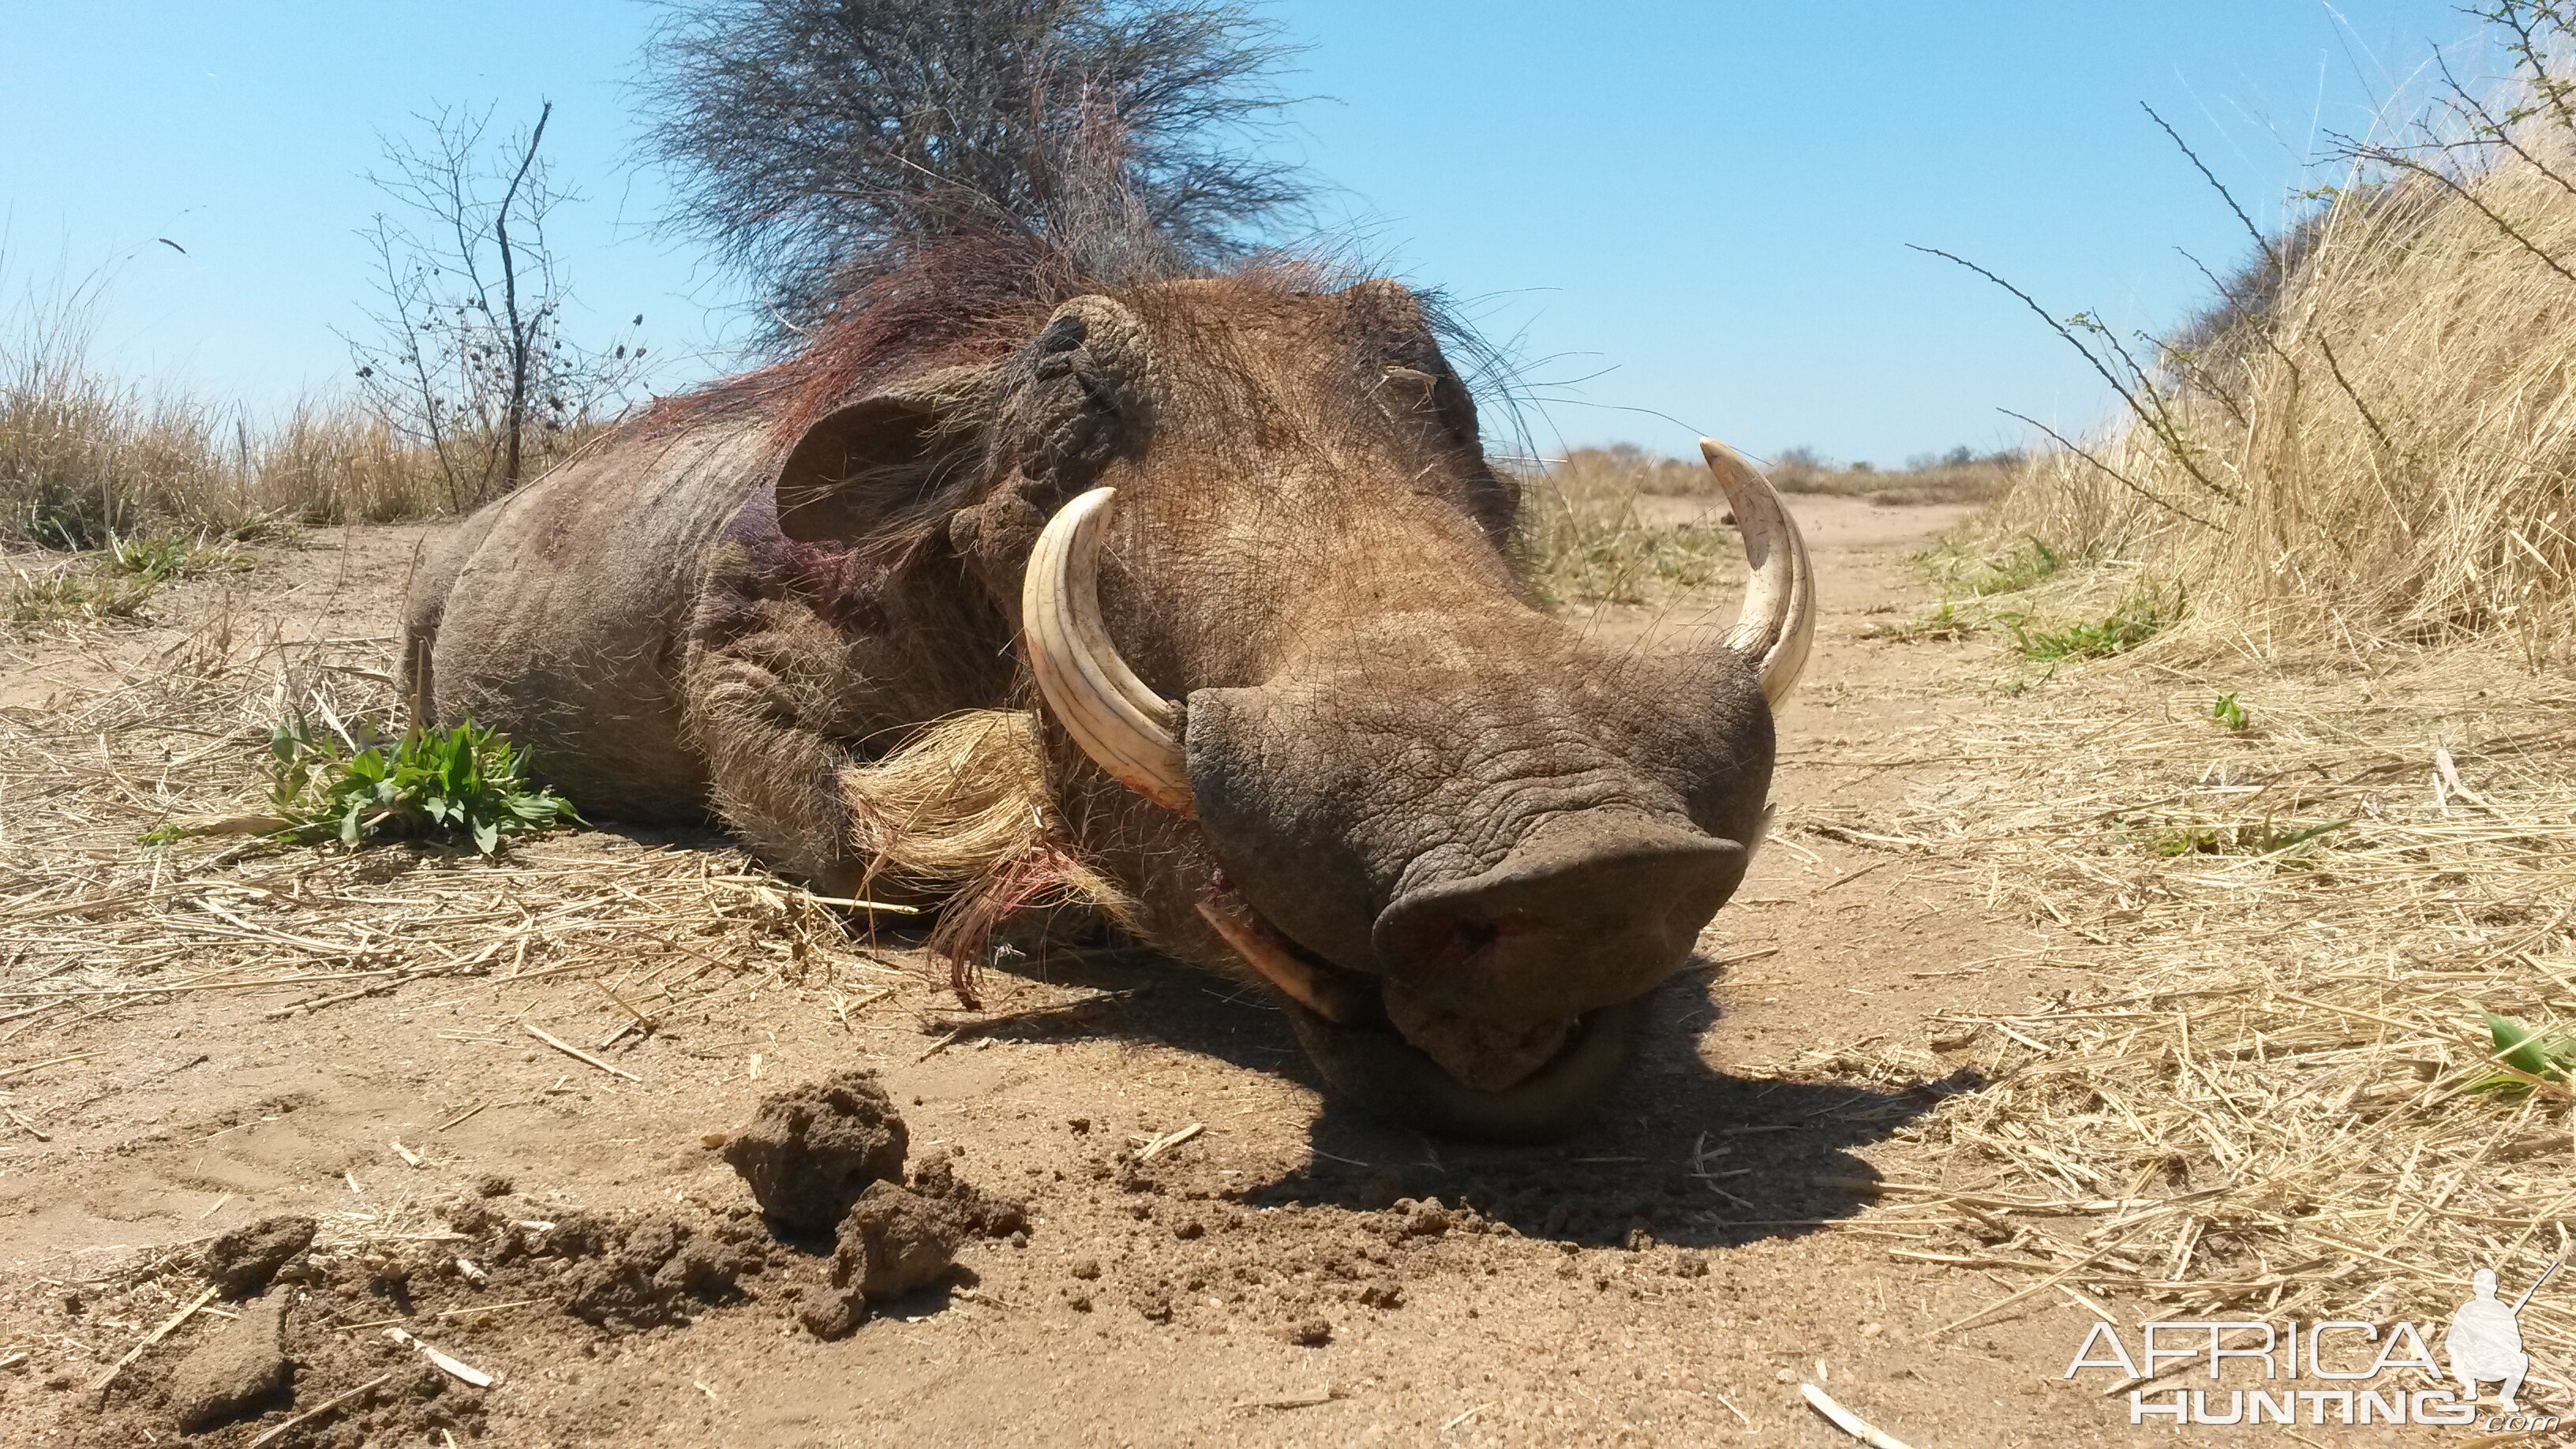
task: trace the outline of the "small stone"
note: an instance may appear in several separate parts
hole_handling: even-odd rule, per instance
[[[1864,1338],[1875,1338],[1884,1333],[1884,1325],[1877,1322],[1868,1322],[1861,1325],[1860,1332]]]
[[[285,1300],[282,1295],[254,1305],[180,1360],[170,1375],[168,1400],[175,1423],[184,1431],[195,1433],[243,1417],[287,1388],[294,1367],[282,1349]]]
[[[199,1268],[204,1277],[228,1297],[239,1298],[259,1293],[289,1262],[308,1251],[319,1229],[315,1219],[299,1215],[277,1215],[230,1231],[216,1238],[203,1252]]]
[[[1097,1280],[1101,1275],[1101,1266],[1095,1258],[1086,1257],[1073,1261],[1068,1270],[1072,1277],[1083,1280]]]

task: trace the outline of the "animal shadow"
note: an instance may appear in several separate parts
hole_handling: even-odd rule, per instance
[[[1711,1069],[1700,1059],[1698,1040],[1716,1017],[1703,970],[1685,970],[1659,990],[1625,1077],[1591,1122],[1560,1143],[1504,1147],[1435,1139],[1355,1110],[1332,1097],[1297,1046],[1283,1011],[1259,989],[1208,975],[1149,952],[1042,951],[1010,965],[1013,971],[1113,994],[1080,1012],[1036,1014],[997,1022],[985,1033],[1011,1040],[1095,1033],[1158,1043],[1301,1081],[1322,1093],[1324,1105],[1310,1127],[1311,1164],[1232,1194],[1249,1205],[1327,1205],[1362,1211],[1383,1209],[1406,1197],[1467,1206],[1528,1236],[1591,1246],[1653,1241],[1680,1246],[1718,1246],[1804,1233],[1853,1214],[1877,1197],[1877,1172],[1852,1150],[1883,1140],[1948,1096],[1984,1085],[1967,1071],[1901,1087],[1752,1078]]]

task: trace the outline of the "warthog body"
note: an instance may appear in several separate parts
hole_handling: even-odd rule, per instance
[[[1073,874],[1094,882],[1132,929],[1176,954],[1277,985],[1327,1079],[1378,1108],[1455,1130],[1517,1136],[1563,1130],[1606,1088],[1639,1001],[1688,956],[1697,933],[1737,884],[1761,826],[1773,755],[1766,669],[1728,647],[1606,648],[1532,606],[1509,551],[1518,496],[1482,453],[1473,405],[1415,297],[1387,281],[1328,288],[1289,274],[1155,281],[1112,288],[995,277],[891,284],[797,362],[659,409],[575,462],[459,524],[409,600],[407,661],[435,718],[473,717],[532,747],[541,771],[593,818],[718,819],[775,868],[837,895],[857,889],[900,831],[876,789],[893,753],[960,711],[1039,708],[1017,735],[1034,798],[999,812],[1018,842],[965,887],[988,915]],[[1084,724],[1076,670],[1029,672],[1069,646],[1021,618],[1033,550],[1084,509],[1098,512],[1073,591],[1162,730],[1158,793]]]

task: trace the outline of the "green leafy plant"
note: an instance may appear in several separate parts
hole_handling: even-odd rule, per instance
[[[2563,1030],[2545,1030],[2515,1017],[2488,1013],[2484,1016],[2497,1059],[2516,1071],[2548,1081],[2568,1081],[2571,1068],[2576,1068],[2576,1037]],[[2506,1072],[2493,1072],[2470,1084],[2470,1090],[2528,1087],[2529,1083]]]
[[[393,741],[363,741],[332,731],[318,731],[298,715],[281,722],[272,733],[275,811],[290,824],[287,834],[308,839],[334,838],[349,845],[394,838],[427,838],[469,843],[481,854],[493,854],[507,838],[580,821],[569,802],[526,779],[527,751],[513,749],[497,731],[468,722],[413,731]]]
[[[2098,621],[2080,622],[2056,629],[2033,629],[2026,618],[2007,615],[2001,619],[2014,635],[2016,646],[2026,657],[2044,663],[2107,657],[2129,652],[2161,632],[2181,616],[2181,601],[2178,593],[2147,585],[2132,591],[2109,615]]]
[[[2249,727],[2250,721],[2247,713],[2235,693],[2227,693],[2217,697],[2210,709],[2210,718],[2225,729],[2241,732]]]

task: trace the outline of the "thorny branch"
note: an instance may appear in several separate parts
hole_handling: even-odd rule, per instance
[[[2029,294],[1988,269],[1944,250],[1908,243],[1909,249],[1946,259],[1990,281],[2018,299],[2047,326],[2081,354],[2091,367],[2114,389],[2131,411],[2165,447],[2194,482],[2232,504],[2242,500],[2236,491],[2207,477],[2188,445],[2162,418],[2159,407],[2151,407],[2138,396],[2141,386],[2152,392],[2152,384],[2141,379],[2137,386],[2125,381],[2075,334],[2074,330],[2041,307]]]

